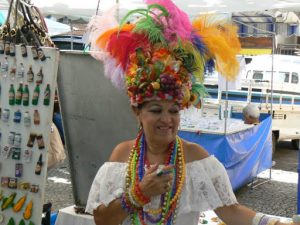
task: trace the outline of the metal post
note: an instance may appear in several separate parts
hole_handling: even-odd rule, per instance
[[[226,96],[225,105],[224,116],[225,120],[224,121],[224,133],[226,136],[227,130],[227,124],[228,108],[228,81],[226,78]]]
[[[271,70],[271,114],[273,114],[273,86],[274,70],[274,59],[275,43],[275,34],[273,34],[272,37],[272,52],[271,63],[272,61]]]
[[[298,155],[298,170],[297,168],[298,176],[298,186],[297,191],[298,189],[297,194],[297,214],[300,214],[300,140],[298,140],[299,144]]]

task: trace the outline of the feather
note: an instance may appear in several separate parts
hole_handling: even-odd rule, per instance
[[[191,91],[193,98],[194,98],[192,102],[192,105],[197,108],[201,108],[201,99],[209,95],[204,85],[200,83],[193,83]]]
[[[103,51],[103,49],[99,48],[96,43],[96,39],[103,33],[107,30],[119,25],[115,18],[116,10],[116,6],[115,6],[106,11],[101,15],[94,15],[91,19],[88,24],[83,38],[85,41],[86,45],[90,45],[90,54],[95,58],[98,60],[102,60],[106,55]]]
[[[207,48],[201,37],[194,33],[192,33],[191,38],[191,40],[193,44],[199,51],[201,55],[206,55],[207,53]]]
[[[144,18],[137,22],[135,27],[133,31],[134,32],[141,34],[142,33],[148,36],[150,43],[154,44],[159,42],[163,44],[164,45],[166,45],[166,41],[163,34],[163,30],[161,25],[157,23],[150,17],[151,18],[147,17],[149,18]]]
[[[124,32],[118,33],[120,34],[115,33],[111,35],[107,44],[107,50],[110,54],[110,55],[116,59],[117,63],[121,65],[124,71],[126,68],[126,66],[129,59],[130,54],[134,52],[136,49],[141,47],[145,50],[149,48],[149,43],[147,37],[145,36],[146,35],[129,32]]]
[[[125,84],[124,79],[125,81],[124,75],[124,71],[120,65],[117,65],[117,64],[116,60],[112,57],[108,56],[105,60],[104,63],[104,74],[113,84],[115,86],[120,89],[125,89]]]
[[[186,40],[190,38],[190,35],[192,31],[192,26],[189,19],[188,15],[177,7],[171,0],[146,0],[145,2],[148,4],[159,4],[166,8],[168,12],[170,15],[167,19],[164,20],[165,30],[165,36],[169,41],[173,41],[177,39],[176,36],[180,37],[182,39]]]
[[[134,26],[133,24],[127,24],[123,26],[121,30],[120,29],[119,27],[115,27],[111,29],[108,30],[98,37],[96,41],[97,46],[102,49],[105,49],[107,42],[108,44],[109,38],[110,38],[112,34],[116,34],[119,30],[129,32],[133,30]]]
[[[237,28],[233,25],[227,22],[214,19],[214,17],[210,16],[203,16],[205,17],[200,17],[193,21],[193,25],[194,31],[201,37],[207,48],[207,52],[206,56],[207,60],[213,58],[215,61],[216,69],[224,76],[229,80],[234,80],[239,71],[239,64],[236,57],[240,50],[240,45],[237,34]]]
[[[174,46],[174,50],[176,55],[176,58],[179,58],[183,63],[185,68],[191,73],[194,78],[195,81],[202,82],[203,80],[204,69],[205,63],[205,59],[201,53],[197,50],[191,42],[187,41],[185,42],[181,42],[176,46]]]

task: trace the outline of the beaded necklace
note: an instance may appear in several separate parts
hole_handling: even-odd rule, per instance
[[[174,165],[173,173],[174,175],[172,186],[169,191],[161,195],[161,206],[157,209],[148,209],[146,212],[142,209],[130,213],[131,223],[133,225],[147,225],[146,221],[159,225],[170,225],[175,224],[176,217],[178,204],[180,195],[184,184],[185,176],[185,163],[182,143],[181,139],[177,136],[175,141],[169,145],[168,157],[165,163],[167,165]],[[142,180],[145,173],[146,155],[146,143],[144,135],[142,131],[140,131],[135,141],[135,143],[131,151],[128,162],[129,166],[128,167],[126,178],[126,192],[136,187],[141,180]]]

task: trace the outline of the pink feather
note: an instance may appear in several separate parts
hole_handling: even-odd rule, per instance
[[[115,18],[116,12],[117,7],[115,6],[106,11],[101,15],[94,15],[91,19],[88,25],[87,24],[86,32],[84,35],[84,39],[86,40],[86,44],[90,44],[90,53],[95,59],[99,60],[103,60],[105,59],[107,55],[104,51],[104,50],[99,48],[96,44],[97,39],[101,34],[107,30],[112,28],[118,26],[118,22]]]
[[[172,1],[173,0],[146,0],[144,1],[148,4],[159,4],[166,8],[167,10],[170,14],[168,21],[164,21],[166,30],[165,31],[165,36],[169,41],[177,40],[176,36],[174,39],[174,34],[176,34],[182,39],[186,40],[190,39],[191,34],[192,30],[192,26],[189,19],[188,15],[183,11],[178,8]]]
[[[104,62],[105,67],[104,70],[104,75],[109,79],[110,79],[114,86],[115,86],[120,89],[125,89],[124,72],[120,64],[118,66],[116,61],[113,57],[109,56],[108,56]]]

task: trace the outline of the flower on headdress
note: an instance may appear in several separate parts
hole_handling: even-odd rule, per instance
[[[168,99],[177,102],[183,107],[188,107],[192,105],[199,107],[201,106],[201,98],[207,94],[203,85],[203,75],[206,62],[210,62],[214,61],[215,66],[222,74],[231,78],[237,73],[237,61],[235,57],[240,47],[237,37],[236,30],[233,26],[222,22],[220,27],[220,23],[206,21],[207,17],[200,19],[196,19],[192,25],[187,15],[182,11],[170,0],[145,0],[149,4],[147,9],[136,9],[128,13],[122,20],[118,28],[113,27],[102,32],[97,39],[96,46],[108,56],[105,58],[106,74],[114,82],[126,89],[132,105],[137,105],[149,100]],[[126,20],[134,13],[138,13],[143,16],[131,24]],[[121,83],[122,80],[126,82]]]

